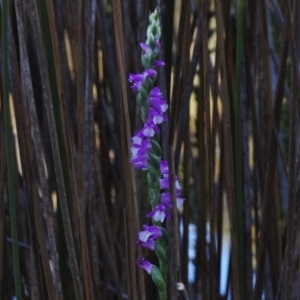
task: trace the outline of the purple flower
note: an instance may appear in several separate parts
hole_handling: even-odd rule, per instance
[[[153,250],[155,249],[155,242],[161,235],[162,237],[162,232],[160,228],[157,226],[152,226],[144,225],[143,228],[144,230],[140,232],[139,231],[138,237],[139,235],[137,242],[136,240],[136,245],[147,248]]]
[[[157,67],[161,67],[165,66],[165,62],[164,61],[156,60],[154,62],[154,66]]]
[[[160,43],[159,39],[156,39],[155,42],[154,50],[157,54],[160,50]]]
[[[159,87],[155,87],[151,90],[150,95],[150,96],[155,97],[160,97],[161,99],[162,95],[161,91]]]
[[[128,79],[130,82],[143,81],[148,77],[155,77],[156,75],[156,71],[153,69],[148,69],[143,72],[144,73],[138,74],[131,74],[129,75],[129,79]]]
[[[167,118],[160,112],[153,108],[150,108],[148,112],[148,118],[151,119],[154,124],[161,124],[162,122],[167,120]]]
[[[155,132],[153,127],[152,124],[145,124],[143,128],[143,133],[145,136],[152,137],[154,136]]]
[[[148,69],[144,71],[143,74],[146,74],[146,77],[155,77],[157,73],[156,70],[152,69]]]
[[[132,147],[130,148],[131,152],[132,158],[130,161],[134,166],[135,168],[145,170],[147,169],[148,157],[148,153],[151,148],[152,148],[151,144],[150,139],[149,137],[146,137],[139,132],[132,137]]]
[[[177,209],[178,209],[184,204],[182,203],[186,200],[183,198],[179,198],[181,197],[177,198],[179,197],[176,198]]]
[[[152,226],[144,225],[143,227],[143,231],[139,232],[139,240],[145,242],[147,241],[149,237],[156,239],[162,235],[161,229],[157,226]]]
[[[143,81],[135,81],[131,87],[133,90],[138,90],[138,92],[141,88],[142,87]]]
[[[130,87],[135,90],[140,90],[142,85],[145,81],[147,77],[155,77],[157,73],[156,72],[154,69],[148,69],[143,72],[144,73],[138,74],[130,74],[128,80],[134,84]]]
[[[158,111],[162,113],[166,112],[167,108],[168,110],[168,105],[166,101],[162,100],[159,98],[151,97],[150,95],[149,100],[149,105],[154,108]]]
[[[147,121],[144,125],[144,126],[141,130],[144,136],[151,137],[153,137],[156,132],[158,134],[160,132],[158,127],[156,125],[151,118],[151,116],[150,115],[150,119],[148,115],[148,119]]]
[[[161,199],[161,203],[170,208],[172,208],[171,199],[171,195],[168,191],[168,193],[162,193],[161,196],[160,201]],[[176,195],[176,206],[178,210],[183,204],[183,203],[185,200],[184,198],[180,198],[179,192],[177,192]]]
[[[170,189],[169,182],[169,177],[164,177],[160,179],[160,188],[165,190],[169,190]],[[175,187],[176,193],[180,191],[181,189],[181,187],[178,180],[177,175],[175,178]]]
[[[168,109],[168,105],[166,101],[163,99],[162,94],[159,88],[157,86],[150,91],[149,100],[149,105],[154,108],[158,111],[162,113],[163,113]]]
[[[142,241],[138,239],[136,242],[136,245],[146,248],[147,248],[154,251],[155,247],[155,241],[156,241],[152,236],[150,239],[149,237],[146,241]]]
[[[152,53],[152,50],[150,46],[144,43],[140,43],[140,45],[142,49],[145,53],[145,57],[149,57]]]
[[[136,169],[147,170],[148,154],[149,153],[144,153],[141,155],[137,155],[130,160],[130,163],[133,164]]]
[[[142,143],[142,138],[138,132],[137,134],[133,136],[131,140],[133,145],[135,144],[137,145],[141,145]]]
[[[144,73],[140,73],[142,74],[130,74],[128,79],[131,83],[132,82],[144,81],[145,77]]]
[[[160,132],[159,129],[156,124],[153,120],[153,116],[149,114],[150,117],[148,119],[143,128],[136,133],[131,139],[132,143],[131,152],[132,158],[130,161],[134,166],[135,168],[145,170],[147,169],[148,159],[148,153],[151,148],[152,148],[150,140],[150,138],[154,136],[155,134]]]
[[[161,194],[161,198],[160,199],[161,203],[170,208],[172,208],[170,192],[168,190],[170,189],[169,182],[169,173],[168,162],[164,160],[161,160],[160,165],[160,169],[162,176],[160,180],[160,188],[166,191]],[[176,200],[176,204],[177,208],[180,208],[185,200],[184,198],[180,198],[180,192],[181,188],[177,176],[175,176],[175,186]]]
[[[138,266],[143,269],[149,274],[151,274],[153,265],[148,261],[143,258],[138,258],[137,263]]]
[[[171,218],[169,212],[167,210],[166,206],[163,204],[158,204],[151,212],[147,214],[147,217],[151,217],[157,222],[163,222],[165,218],[169,219]]]
[[[172,208],[171,200],[170,195],[170,193],[162,193],[161,196],[160,200],[162,204],[165,204],[163,205],[170,207],[168,208]]]
[[[180,184],[178,180],[178,178],[176,175],[175,180],[175,188],[176,192],[181,190],[181,188]]]
[[[161,160],[160,165],[161,175],[162,173],[163,177],[168,177],[169,175],[169,173],[168,162],[164,160]]]

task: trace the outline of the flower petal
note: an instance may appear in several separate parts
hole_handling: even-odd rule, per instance
[[[161,67],[165,66],[165,62],[164,61],[156,60],[154,62],[155,67]]]
[[[151,212],[147,214],[147,217],[152,217],[154,221],[159,222],[163,222],[165,218],[170,219],[170,215],[166,208],[167,207],[163,204],[158,204]]]
[[[149,274],[151,274],[153,265],[148,261],[143,258],[138,258],[137,263],[138,266],[143,269]]]

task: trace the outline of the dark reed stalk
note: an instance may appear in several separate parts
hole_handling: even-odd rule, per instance
[[[262,213],[263,213],[262,218],[261,228],[262,228],[259,239],[259,246],[257,256],[258,262],[257,275],[257,279],[254,291],[254,299],[258,299],[261,297],[262,287],[263,280],[262,280],[264,264],[263,263],[265,252],[265,246],[267,234],[267,225],[268,221],[267,216],[269,216],[270,200],[272,199],[267,195],[269,195],[273,187],[274,174],[276,154],[276,145],[275,136],[274,132],[273,132],[269,141],[269,156],[265,179],[264,196],[263,200]],[[274,113],[273,113],[275,120],[277,129],[278,131],[282,107],[282,103],[284,92],[284,82],[283,77],[285,76],[286,68],[286,63],[288,52],[288,47],[287,32],[284,30],[280,59],[279,71],[276,88],[274,106]]]
[[[139,107],[128,81],[128,74],[141,72],[139,43],[145,41],[149,14],[157,7],[161,24],[160,51],[158,59],[166,63],[166,67],[157,69],[155,86],[159,86],[169,105],[168,122],[158,125],[160,133],[161,158],[167,160],[182,184],[181,194],[187,199],[182,208],[176,209],[176,187],[171,175],[172,220],[162,223],[171,235],[167,255],[168,299],[262,299],[299,299],[299,171],[299,117],[300,107],[299,38],[300,32],[299,1],[247,1],[211,0],[191,1],[139,0],[37,1],[3,0],[1,8],[0,146],[0,294],[3,299],[135,299],[152,300],[159,296],[149,276],[136,266],[137,258],[143,256],[157,264],[156,258],[146,249],[137,248],[135,244],[143,224],[152,226],[145,216],[149,210],[147,179],[143,172],[133,170],[130,164],[130,139],[141,124]]]
[[[239,277],[240,291],[246,291],[245,282],[246,277],[245,273],[246,269],[245,259],[244,236],[245,234],[243,218],[244,220],[244,210],[243,208],[245,203],[243,179],[244,179],[243,172],[243,155],[243,149],[242,126],[241,122],[242,114],[242,96],[241,94],[243,83],[241,79],[243,70],[243,50],[244,8],[244,0],[239,0],[237,4],[236,39],[236,50],[235,73],[235,82],[233,116],[232,115],[233,123],[233,131],[234,147],[233,151],[234,155],[235,191],[236,213],[237,225],[238,253]],[[245,298],[245,293],[241,292],[241,300]]]
[[[222,9],[220,1],[216,0],[215,2],[216,8],[218,46],[218,53],[220,56],[220,65],[221,87],[221,98],[224,104],[224,118],[222,126],[224,133],[224,148],[225,178],[226,190],[228,205],[230,220],[231,242],[231,254],[232,262],[231,260],[232,276],[232,291],[234,299],[240,299],[240,280],[243,280],[239,276],[239,264],[238,241],[237,233],[236,212],[234,192],[234,182],[232,148],[232,140],[230,126],[230,111],[227,86],[227,73],[225,61],[225,52],[222,27],[223,29],[223,24]]]
[[[14,158],[13,136],[12,133],[10,109],[9,98],[9,70],[8,66],[9,60],[8,52],[10,47],[8,37],[9,33],[8,28],[9,16],[10,12],[9,7],[9,1],[3,1],[2,6],[2,55],[3,59],[1,71],[2,71],[3,87],[3,98],[2,106],[4,117],[5,141],[5,148],[7,171],[8,194],[11,223],[12,248],[13,258],[13,271],[15,282],[15,289],[17,300],[22,299],[20,265],[19,251],[17,241],[18,243],[17,220],[17,201],[15,189],[15,176],[14,167],[15,163]]]

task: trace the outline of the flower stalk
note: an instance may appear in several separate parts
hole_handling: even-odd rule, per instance
[[[153,226],[144,225],[142,231],[138,235],[136,245],[154,251],[159,260],[159,268],[142,258],[137,259],[137,265],[151,275],[153,280],[157,287],[160,299],[167,300],[167,291],[166,287],[167,277],[167,257],[166,252],[168,241],[168,234],[162,226],[165,219],[171,219],[170,210],[172,207],[170,196],[169,177],[169,170],[167,161],[161,160],[162,153],[159,135],[160,133],[159,124],[168,120],[164,114],[168,108],[167,100],[165,100],[159,87],[154,86],[157,75],[156,68],[163,67],[165,63],[156,59],[160,49],[160,44],[161,30],[157,8],[149,17],[149,25],[147,31],[147,38],[145,43],[140,43],[142,51],[141,63],[145,70],[140,74],[129,74],[129,80],[132,84],[131,89],[138,91],[137,100],[140,107],[142,120],[144,124],[142,128],[134,134],[131,140],[132,144],[131,151],[132,157],[130,161],[136,168],[147,172],[147,180],[151,210],[146,216],[152,219]],[[175,183],[178,209],[182,204],[184,199],[180,198],[180,186],[176,175],[176,182]]]

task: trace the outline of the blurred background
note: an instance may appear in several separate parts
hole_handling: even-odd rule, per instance
[[[168,253],[168,299],[246,299],[298,299],[300,295],[299,258],[300,158],[299,120],[300,104],[300,2],[295,0],[194,0],[23,0],[1,0],[1,14],[0,183],[0,299],[159,299],[150,275],[136,267],[136,259],[142,255],[135,242],[138,233],[147,221],[146,215],[149,210],[146,175],[141,171],[135,171],[130,164],[130,138],[142,125],[135,92],[130,89],[129,74],[142,73],[140,42],[145,42],[149,13],[158,7],[162,28],[160,59],[165,61],[166,67],[159,69],[157,82],[169,104],[168,122],[161,126],[160,142],[163,150],[163,158],[173,165],[181,183],[184,205],[178,212],[178,219],[168,221],[166,226],[170,234]],[[142,256],[155,263],[154,254],[143,249]],[[178,281],[184,284],[185,290],[177,290]]]

